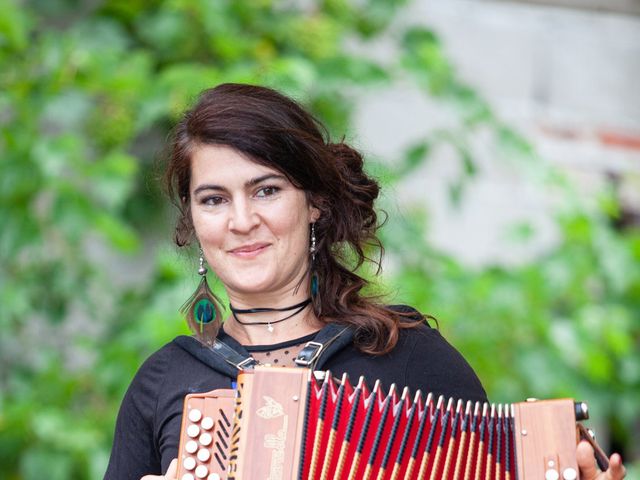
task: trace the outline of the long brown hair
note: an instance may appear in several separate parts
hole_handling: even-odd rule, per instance
[[[315,226],[317,250],[313,267],[319,278],[319,293],[313,309],[322,322],[335,322],[356,327],[356,346],[367,353],[379,354],[389,352],[397,342],[400,329],[420,323],[406,319],[408,315],[389,308],[360,292],[369,283],[355,271],[367,261],[371,261],[366,252],[378,250],[381,259],[383,249],[376,235],[379,224],[374,204],[379,192],[378,183],[364,172],[362,154],[343,142],[331,143],[325,127],[295,101],[270,88],[240,84],[223,84],[202,93],[193,108],[186,112],[174,131],[171,154],[164,176],[165,187],[180,211],[174,238],[178,246],[188,245],[194,237],[190,206],[191,153],[196,146],[204,144],[227,145],[250,156],[254,161],[280,171],[297,187],[305,191],[311,204],[321,212]]]

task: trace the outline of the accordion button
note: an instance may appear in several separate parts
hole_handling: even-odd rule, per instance
[[[192,422],[197,422],[202,418],[202,414],[200,410],[194,408],[189,412],[188,417]]]
[[[200,432],[199,426],[191,424],[187,429],[187,435],[192,438],[194,438],[198,436]]]
[[[195,453],[198,449],[198,445],[196,441],[192,440],[191,440],[186,443],[185,448],[186,451],[191,454]]]
[[[211,473],[207,478],[207,480],[221,480],[221,478],[219,474],[215,473]]]
[[[190,473],[185,473],[181,478],[181,480],[195,480],[195,477]]]
[[[204,462],[208,461],[211,455],[209,451],[206,449],[200,449],[197,454],[197,458],[202,462]]]
[[[183,463],[183,467],[187,470],[193,470],[196,466],[196,460],[192,457],[188,457],[184,459]]]
[[[196,477],[199,478],[203,478],[207,477],[208,473],[209,473],[207,467],[203,465],[200,465],[196,468],[195,473]]]
[[[559,478],[559,474],[557,470],[553,469],[547,469],[545,473],[545,480],[558,480]]]
[[[200,444],[204,446],[207,446],[211,444],[212,442],[212,437],[211,435],[207,433],[203,433],[199,438]]]
[[[214,422],[212,418],[210,417],[205,417],[202,419],[201,426],[204,430],[211,430],[213,427],[214,426]]]
[[[577,473],[575,469],[571,468],[566,468],[568,469],[563,470],[563,479],[566,480],[576,480],[577,478]]]

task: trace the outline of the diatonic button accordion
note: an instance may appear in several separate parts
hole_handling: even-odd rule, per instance
[[[586,405],[569,399],[537,400],[511,404],[475,403],[400,390],[393,386],[385,392],[378,382],[370,389],[363,377],[353,385],[346,376],[337,380],[328,371],[320,378],[308,369],[257,367],[238,376],[238,389],[222,389],[200,394],[188,394],[185,399],[179,449],[178,480],[289,480],[293,479],[380,480],[448,479],[465,480],[573,480],[579,478],[575,455],[576,443],[587,431],[575,421],[587,418]],[[595,444],[601,464],[607,459]]]

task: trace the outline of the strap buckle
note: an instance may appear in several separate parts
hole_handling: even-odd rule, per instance
[[[300,352],[294,362],[299,366],[308,367],[317,359],[324,346],[322,343],[317,342],[313,341],[310,341],[305,344],[304,348]]]
[[[250,357],[248,357],[243,360],[235,365],[239,370],[251,369],[252,368],[257,364],[257,362],[254,358]]]

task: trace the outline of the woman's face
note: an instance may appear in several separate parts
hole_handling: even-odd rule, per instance
[[[274,304],[285,295],[290,295],[307,272],[309,259],[309,224],[317,220],[318,211],[310,205],[304,192],[296,187],[283,175],[275,169],[258,164],[231,147],[212,145],[199,145],[192,154],[190,194],[193,225],[207,262],[226,287],[230,297],[262,294],[267,302],[271,296]],[[300,288],[307,288],[307,284],[303,282]]]

